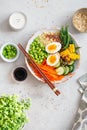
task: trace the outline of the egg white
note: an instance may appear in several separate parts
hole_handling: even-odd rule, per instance
[[[47,60],[46,60],[48,65],[50,66],[54,66],[59,62],[60,58],[60,54],[58,53],[54,54],[50,54],[47,58]],[[51,61],[50,61],[53,56],[57,59],[52,63]]]
[[[52,54],[58,52],[61,48],[61,43],[57,42],[53,42],[48,44],[47,43],[46,50],[47,52]],[[52,45],[55,45],[57,47],[54,49],[52,48],[52,50],[49,50],[49,47],[52,47]]]

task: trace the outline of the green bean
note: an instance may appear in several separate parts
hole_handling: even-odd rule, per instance
[[[64,27],[62,27],[60,31],[60,38],[63,45],[63,49],[65,49],[69,46],[70,40],[70,36],[68,32],[68,26]]]

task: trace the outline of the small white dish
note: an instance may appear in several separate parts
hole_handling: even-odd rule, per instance
[[[0,55],[3,60],[3,61],[8,62],[13,62],[17,60],[19,56],[19,48],[18,47],[15,43],[9,42],[4,44],[1,46],[0,53]],[[5,48],[6,47],[9,45],[13,46],[16,50],[16,53],[14,57],[12,58],[6,58],[3,54],[3,52]],[[10,51],[11,51],[11,50],[10,49]]]
[[[12,29],[16,31],[23,29],[26,23],[27,19],[27,18],[24,13],[20,12],[15,12],[11,14],[9,18],[9,24]]]

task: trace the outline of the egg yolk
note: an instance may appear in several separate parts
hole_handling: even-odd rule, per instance
[[[50,63],[54,63],[56,60],[56,56],[54,55],[50,57],[49,60]]]
[[[48,49],[49,51],[56,50],[57,46],[58,45],[53,44],[53,45],[48,46]]]

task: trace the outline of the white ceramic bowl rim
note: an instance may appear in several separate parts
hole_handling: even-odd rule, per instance
[[[13,62],[17,60],[19,56],[19,50],[18,46],[14,43],[10,42],[6,42],[8,43],[3,44],[0,49],[0,55],[3,60],[7,62]],[[15,47],[17,50],[17,54],[14,58],[10,59],[5,58],[2,54],[4,47],[8,45],[11,45]]]
[[[30,38],[26,47],[26,51],[28,52],[30,45],[37,36],[45,32],[57,32],[61,29],[57,28],[50,28],[46,29],[43,29],[39,31],[38,31]],[[76,61],[76,66],[74,72],[73,72],[70,74],[66,76],[61,80],[53,82],[54,83],[59,83],[64,82],[74,75],[76,72],[76,71],[79,67],[79,61],[80,60]],[[33,76],[40,81],[44,82],[42,78],[40,78],[37,76],[29,65],[29,64],[25,56],[25,62],[27,66],[27,67]],[[69,33],[70,35],[74,40],[76,45],[78,46],[77,42],[71,33]],[[78,53],[80,54],[79,50]]]

